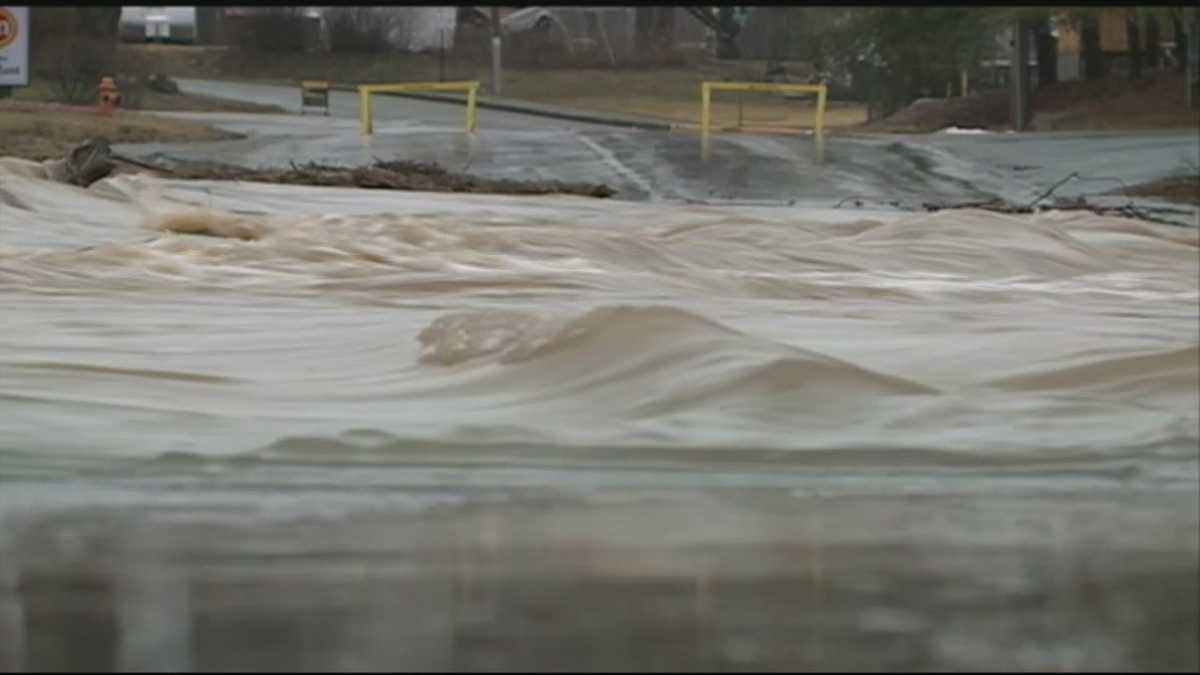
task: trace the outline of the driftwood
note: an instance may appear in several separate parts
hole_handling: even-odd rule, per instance
[[[605,184],[573,183],[558,181],[526,181],[506,179],[492,179],[451,172],[434,164],[417,162],[376,160],[372,165],[361,167],[345,167],[310,163],[302,165],[292,164],[288,169],[252,169],[234,165],[201,163],[189,163],[169,168],[114,154],[107,139],[98,137],[86,140],[68,152],[63,159],[43,162],[46,178],[85,187],[112,174],[118,162],[131,165],[175,178],[262,182],[297,185],[354,187],[370,189],[527,195],[566,194],[606,199],[617,192]]]
[[[1179,221],[1164,217],[1170,215],[1195,217],[1195,209],[1177,208],[1133,202],[1132,196],[1160,196],[1154,186],[1127,186],[1118,178],[1105,176],[1089,177],[1073,172],[1054,184],[1029,203],[1015,204],[996,198],[978,201],[943,204],[924,202],[918,208],[930,212],[936,212],[941,210],[970,208],[1010,214],[1031,214],[1045,209],[1089,211],[1098,215],[1118,216],[1169,225],[1182,225]],[[1058,189],[1071,180],[1109,182],[1115,182],[1121,185],[1121,190],[1107,195],[1127,197],[1127,203],[1120,205],[1105,205],[1088,202],[1084,196],[1069,198],[1056,197],[1049,205],[1044,205]],[[851,196],[840,200],[833,208],[841,208],[848,204],[860,209],[868,202],[917,211],[917,206],[904,204],[901,200]],[[1177,179],[1194,201],[1194,194],[1200,194],[1195,183],[1200,177],[1186,177]]]

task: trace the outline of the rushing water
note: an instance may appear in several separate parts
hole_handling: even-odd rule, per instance
[[[524,488],[583,498],[605,490],[779,490],[886,501],[900,496],[1045,499],[1056,515],[1099,495],[1153,495],[1162,506],[1105,504],[1106,524],[1087,517],[1090,541],[1115,550],[1178,551],[1194,562],[1200,432],[1200,267],[1197,230],[1073,213],[1009,216],[980,211],[910,214],[634,204],[576,199],[439,196],[276,186],[162,182],[123,176],[83,190],[10,175],[0,182],[0,464],[0,518],[28,519],[65,509],[136,508],[181,516],[235,507],[268,519],[379,508],[432,509]],[[973,529],[992,516],[982,511],[950,527],[954,546],[1022,545],[1036,528],[1037,512],[995,523],[976,541]],[[951,646],[924,660],[864,662],[977,667],[995,657],[977,644],[964,657]],[[873,511],[874,533],[904,541],[941,528],[917,517],[892,532]],[[1031,667],[1096,665],[1057,653],[1011,663]],[[1126,655],[1097,663],[1189,665],[1194,650],[1158,663]],[[379,665],[368,661],[298,661],[332,668]],[[838,541],[876,536],[836,527]],[[747,532],[732,526],[719,530],[726,544]],[[843,659],[757,663],[861,664]],[[687,654],[699,668],[724,663]]]

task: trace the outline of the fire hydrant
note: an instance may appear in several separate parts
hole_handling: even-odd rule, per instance
[[[112,77],[106,76],[102,78],[98,88],[98,112],[103,115],[111,115],[120,101],[121,95]]]

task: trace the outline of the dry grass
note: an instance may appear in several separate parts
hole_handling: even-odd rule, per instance
[[[1200,174],[1193,174],[1162,179],[1134,186],[1120,193],[1125,194],[1146,197],[1155,197],[1170,201],[1200,206]]]
[[[1096,82],[1078,82],[1062,83],[1038,92],[1034,98],[1035,108],[1034,129],[1043,131],[1147,129],[1168,128],[1200,128],[1200,109],[1187,109],[1183,74],[1164,70],[1151,71],[1147,80],[1135,84],[1123,79],[1113,79]]]
[[[275,113],[279,114],[287,112],[279,106],[258,104],[211,97],[180,93],[170,94],[147,90],[142,93],[138,109],[150,111],[194,112]],[[35,81],[29,86],[16,89],[11,100],[21,101],[55,102],[55,95],[48,83]]]
[[[94,108],[9,100],[0,103],[0,138],[5,138],[2,155],[37,160],[61,158],[68,150],[89,137],[103,136],[115,143],[212,141],[238,137],[237,135],[188,121],[165,118],[138,112],[118,110],[112,117],[98,115]]]
[[[1200,110],[1187,109],[1182,75],[1160,70],[1151,73],[1147,80],[1135,84],[1123,79],[1113,79],[1096,82],[1069,82],[1056,84],[1037,91],[1034,97],[1033,131],[1131,130],[1200,127]],[[915,133],[932,132],[950,126],[1008,129],[1010,125],[1008,90],[994,90],[966,97],[919,102],[901,110],[888,118],[872,123],[865,130],[884,132]]]

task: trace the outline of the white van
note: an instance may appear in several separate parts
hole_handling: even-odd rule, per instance
[[[194,44],[196,40],[196,7],[171,7],[123,7],[120,20],[120,35],[122,40],[128,42],[150,42]]]

